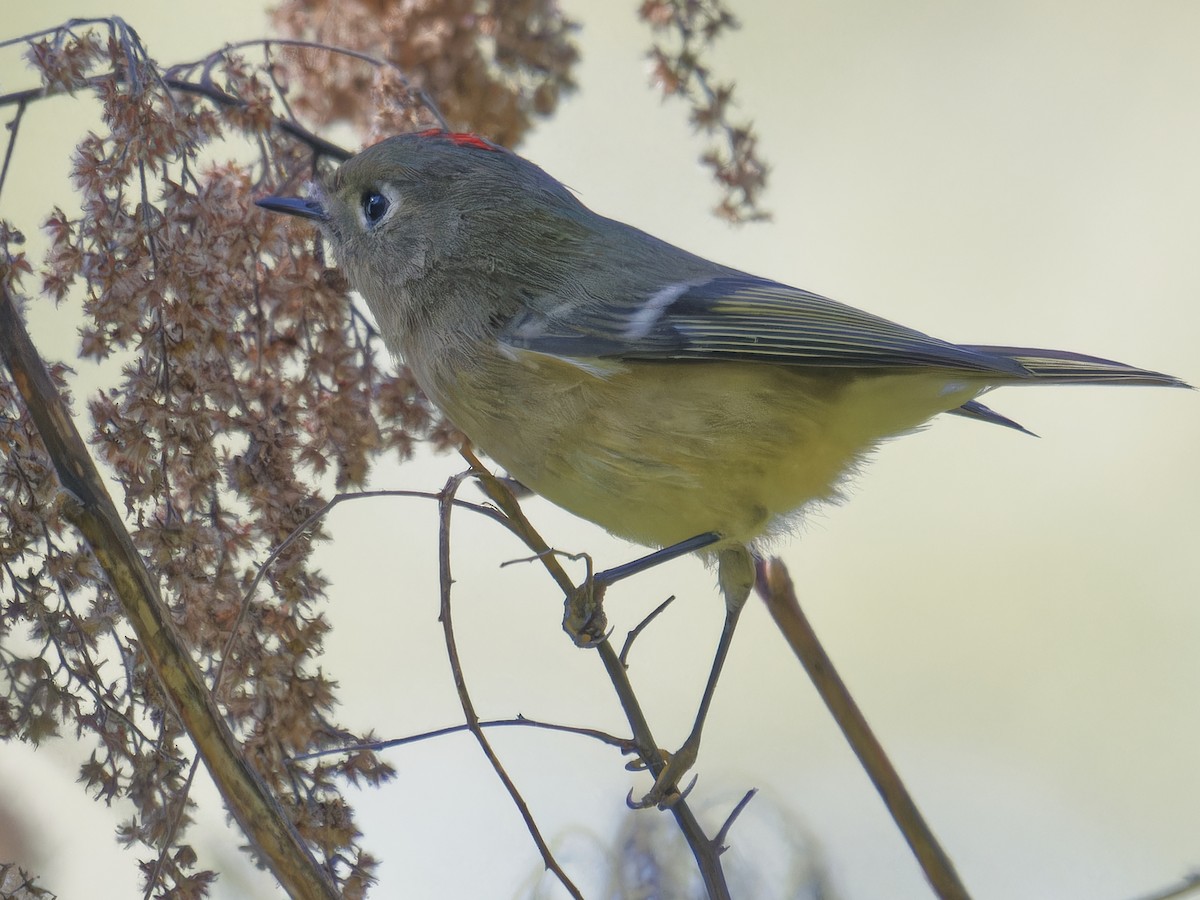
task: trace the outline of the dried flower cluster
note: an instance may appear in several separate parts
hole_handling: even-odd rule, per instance
[[[666,96],[679,95],[691,106],[690,121],[697,130],[712,137],[713,141],[701,157],[702,163],[711,170],[723,193],[714,213],[731,222],[740,223],[768,218],[769,214],[760,206],[769,168],[758,155],[757,138],[750,124],[735,124],[731,119],[734,84],[715,80],[702,54],[723,34],[738,27],[736,19],[720,0],[643,0],[639,14],[656,35],[656,42],[649,52],[653,80]]]
[[[561,95],[575,87],[570,74],[579,52],[570,37],[577,26],[562,14],[555,0],[412,0],[400,3],[389,0],[284,0],[274,14],[275,23],[285,35],[326,44],[353,47],[391,62],[410,75],[413,85],[436,99],[451,129],[479,132],[508,147],[517,145],[536,117],[553,113]],[[284,54],[281,69],[299,89],[295,107],[321,125],[338,119],[373,128],[379,137],[399,129],[392,123],[366,122],[362,97],[372,86],[372,74],[351,59],[327,56],[318,59],[310,52],[299,50]]]
[[[20,302],[31,292],[82,313],[79,354],[111,375],[104,387],[85,398],[89,440],[123,507],[126,527],[245,752],[346,897],[365,894],[375,861],[358,846],[353,814],[341,791],[346,782],[386,780],[391,769],[366,751],[297,763],[303,753],[363,742],[334,721],[335,690],[315,662],[329,626],[321,610],[326,584],[310,560],[319,525],[288,541],[332,491],[362,486],[380,454],[408,455],[418,440],[450,447],[458,436],[430,407],[405,371],[394,372],[373,329],[347,299],[345,286],[297,236],[294,225],[256,210],[251,201],[278,188],[293,189],[344,152],[311,133],[295,116],[320,124],[343,119],[371,137],[436,122],[480,132],[511,146],[572,87],[573,25],[551,0],[356,0],[336,6],[317,0],[285,0],[275,17],[291,39],[256,43],[264,61],[254,66],[229,48],[163,72],[149,57],[134,31],[119,19],[76,22],[16,40],[42,87],[0,97],[0,106],[16,107],[9,141],[40,96],[68,93],[100,107],[104,127],[81,138],[71,166],[79,207],[50,210],[42,223],[50,248],[40,267],[27,260],[17,225],[0,219],[0,283]],[[141,863],[149,894],[202,897],[214,877],[186,842],[196,757],[93,554],[64,518],[62,489],[14,383],[0,369],[0,738],[41,742],[69,728],[92,747],[80,779],[95,797],[130,810],[118,833],[122,843],[149,849]],[[753,218],[762,173],[748,131],[727,126],[728,88],[709,89],[708,72],[694,57],[694,34],[707,42],[732,23],[723,13],[710,27],[694,3],[645,3],[642,16],[683,36],[685,51],[671,58],[656,47],[664,88],[709,99],[693,113],[698,126],[730,136],[733,159],[711,163],[731,192],[724,208],[730,218]],[[76,373],[59,363],[49,373],[68,402]],[[265,557],[286,541],[254,594],[247,594]],[[344,44],[347,53],[312,41]]]
[[[37,885],[34,878],[15,865],[0,863],[0,896],[6,900],[54,900],[54,895],[49,891]]]
[[[254,767],[267,781],[348,897],[363,894],[374,862],[354,844],[357,832],[339,782],[387,778],[389,769],[368,752],[301,765],[290,760],[301,753],[357,741],[332,719],[333,687],[314,662],[329,626],[320,608],[326,582],[310,563],[313,532],[281,552],[245,613],[242,600],[261,560],[324,502],[326,491],[361,485],[379,453],[408,453],[415,441],[448,435],[405,373],[380,371],[380,342],[286,225],[251,205],[272,185],[301,179],[313,169],[312,149],[275,131],[277,97],[269,78],[230,55],[214,55],[194,82],[163,78],[124,23],[112,21],[107,39],[64,29],[28,41],[26,55],[48,93],[68,91],[99,102],[105,128],[82,138],[72,164],[79,210],[52,210],[44,223],[51,247],[40,273],[43,296],[83,306],[80,356],[120,362],[115,382],[87,400],[95,452],[119,486],[130,532],[210,684],[221,678],[216,694]],[[60,516],[58,483],[12,382],[0,378],[0,737],[40,742],[68,725],[95,745],[80,778],[99,799],[131,801],[132,813],[118,831],[122,842],[153,848],[141,866],[152,889],[178,897],[201,896],[212,878],[183,840],[189,813],[185,787],[193,754],[92,557]],[[33,271],[14,226],[0,221],[0,278],[16,294]],[[221,141],[248,139],[262,151],[250,167],[220,161]],[[67,395],[71,372],[58,365],[52,374]]]
[[[81,357],[120,362],[114,383],[87,400],[95,452],[119,486],[129,529],[253,765],[269,784],[347,897],[364,893],[374,862],[354,844],[358,833],[338,782],[386,779],[390,770],[367,752],[301,765],[291,761],[301,753],[361,741],[332,721],[333,687],[315,664],[328,624],[320,609],[326,582],[309,561],[316,528],[278,554],[252,602],[244,597],[261,561],[324,503],[327,491],[362,485],[376,456],[391,451],[405,456],[419,439],[446,446],[456,438],[403,371],[393,375],[371,326],[349,306],[345,290],[296,239],[288,224],[254,209],[254,197],[310,177],[329,147],[291,119],[292,109],[394,130],[421,121],[423,96],[394,68],[312,46],[280,65],[269,45],[261,68],[224,51],[163,73],[151,62],[132,29],[114,18],[100,34],[76,24],[26,37],[25,54],[46,95],[69,92],[100,104],[105,128],[81,139],[72,166],[79,210],[52,209],[43,224],[51,245],[37,285],[45,298],[82,306]],[[92,556],[61,517],[59,484],[13,383],[0,378],[0,737],[40,742],[67,725],[95,743],[80,778],[99,799],[132,802],[119,839],[155,851],[141,864],[151,890],[182,897],[202,895],[213,878],[185,842],[192,753]],[[316,27],[327,13],[314,5],[284,7],[278,21],[351,44],[355,34],[387,39],[377,46],[422,74],[424,88],[438,92],[453,122],[517,142],[535,113],[550,113],[576,59],[569,24],[550,2],[379,6],[338,17],[347,30]],[[0,278],[16,297],[34,272],[16,227],[0,220]],[[248,139],[260,152],[250,166],[220,161]],[[69,396],[72,372],[61,364],[51,369],[61,394]],[[10,96],[19,125],[34,91]],[[354,31],[350,20],[368,14],[386,25]],[[369,84],[381,116],[362,97]]]

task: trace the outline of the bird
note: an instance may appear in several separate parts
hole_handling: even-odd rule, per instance
[[[1188,387],[1177,377],[1111,360],[1062,350],[948,342],[809,291],[710,261],[587,208],[568,188],[529,160],[475,134],[431,130],[395,135],[362,151],[323,178],[309,197],[269,196],[255,201],[262,208],[316,222],[351,284],[371,310],[388,350],[407,364],[423,391],[475,445],[533,492],[618,536],[649,547],[693,549],[716,565],[726,618],[694,727],[642,804],[663,803],[698,754],[704,719],[741,611],[755,583],[755,562],[764,543],[792,531],[807,509],[839,498],[846,483],[883,441],[915,431],[942,413],[1027,431],[978,399],[998,387],[1071,384]]]

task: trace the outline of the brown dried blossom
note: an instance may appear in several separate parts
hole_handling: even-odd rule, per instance
[[[518,144],[536,117],[552,114],[562,94],[574,88],[571,72],[579,53],[571,37],[577,26],[561,12],[557,0],[367,0],[284,0],[273,13],[276,26],[293,38],[338,46],[351,46],[392,63],[412,79],[411,84],[433,98],[451,129],[475,131],[509,147]],[[361,100],[375,87],[373,73],[354,59],[295,48],[283,54],[280,67],[298,92],[293,106],[317,122],[348,121],[363,133],[384,134]],[[389,128],[405,124],[405,119],[386,123]]]
[[[681,96],[690,106],[690,122],[698,130],[713,139],[701,156],[701,162],[709,169],[722,189],[722,197],[713,212],[731,222],[739,223],[767,219],[770,215],[761,207],[761,197],[766,185],[768,167],[759,156],[756,137],[751,124],[736,124],[730,119],[735,85],[716,80],[703,55],[720,36],[738,27],[736,19],[720,0],[643,0],[638,13],[658,38],[648,54],[652,68],[652,80],[666,96]]]
[[[392,368],[374,330],[349,302],[345,285],[291,224],[256,210],[252,200],[279,187],[292,191],[342,152],[306,129],[297,112],[322,125],[341,118],[372,138],[441,121],[513,145],[573,87],[574,25],[552,0],[355,0],[336,7],[321,0],[286,0],[274,15],[294,41],[259,43],[259,65],[228,48],[163,72],[120,19],[66,25],[18,41],[46,93],[69,93],[101,109],[103,128],[81,136],[71,163],[78,204],[49,210],[41,224],[48,246],[41,267],[31,265],[16,226],[0,219],[0,281],[13,295],[33,281],[42,297],[81,317],[79,356],[107,362],[108,381],[83,400],[92,452],[113,483],[131,536],[247,757],[347,898],[364,896],[378,863],[363,849],[343,785],[385,781],[393,771],[369,750],[296,762],[316,750],[369,743],[334,721],[335,686],[314,664],[329,626],[323,611],[326,581],[310,560],[320,524],[294,535],[333,492],[361,487],[381,454],[409,455],[418,441],[451,448],[462,438],[427,402],[406,370]],[[188,791],[196,756],[96,560],[63,515],[64,494],[40,438],[7,373],[0,373],[0,739],[46,740],[69,728],[91,746],[79,778],[93,796],[131,811],[117,830],[120,842],[140,848],[148,894],[200,898],[215,878],[185,841],[193,807]],[[750,131],[727,124],[732,88],[710,87],[707,69],[692,58],[662,56],[663,87],[710,98],[693,112],[697,126],[726,135],[731,154],[709,162],[729,189],[726,216],[754,218],[762,173]],[[723,29],[696,19],[695,4],[645,3],[645,19],[709,41]],[[76,373],[59,363],[49,373],[69,403]],[[298,44],[309,39],[352,46],[350,53]],[[259,585],[260,562],[281,546]]]
[[[115,480],[129,530],[210,683],[223,671],[218,697],[246,752],[348,895],[362,895],[375,862],[358,847],[352,811],[341,795],[342,761],[293,764],[294,756],[358,739],[332,721],[333,685],[311,661],[329,628],[321,609],[326,582],[309,560],[319,527],[281,552],[243,617],[243,597],[262,559],[323,503],[327,491],[362,485],[380,453],[408,454],[438,423],[406,374],[389,375],[377,338],[283,222],[256,211],[251,202],[273,183],[302,180],[312,169],[312,148],[272,131],[279,114],[271,77],[228,54],[214,59],[201,80],[170,90],[123,23],[112,23],[108,41],[66,30],[28,41],[28,55],[48,91],[71,92],[99,103],[105,128],[82,137],[71,166],[79,209],[52,209],[42,224],[50,246],[39,274],[43,295],[83,314],[80,355],[119,361],[120,371],[108,386],[87,399],[95,454]],[[142,866],[154,893],[202,897],[213,877],[184,841],[191,802],[184,791],[193,753],[90,554],[59,515],[60,489],[29,416],[8,379],[0,379],[0,737],[42,741],[68,725],[95,745],[79,774],[98,799],[131,801],[133,812],[118,830],[120,841],[153,850]],[[5,221],[0,224],[0,277],[12,289],[31,268],[18,231]],[[248,166],[220,162],[222,140],[260,140],[261,156]],[[364,751],[345,763],[346,778],[379,782],[391,769]],[[51,370],[60,392],[69,397],[71,371],[58,364]]]
[[[91,31],[68,38],[67,32],[56,32],[53,37],[29,42],[25,54],[30,66],[40,73],[43,85],[49,93],[71,92],[86,85],[87,76],[95,66],[101,63],[105,55],[103,41]]]
[[[7,900],[54,900],[55,896],[52,892],[36,884],[36,879],[17,866],[9,863],[0,863],[0,898]]]

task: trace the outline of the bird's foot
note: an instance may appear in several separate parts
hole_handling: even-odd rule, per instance
[[[679,782],[695,764],[698,753],[698,745],[690,738],[673,755],[660,750],[667,763],[656,778],[652,789],[638,801],[633,800],[632,789],[627,798],[627,805],[632,809],[642,809],[654,807],[664,811],[688,796],[697,781],[695,776],[682,791],[679,787]],[[630,764],[629,768],[643,769],[646,765],[641,761]]]

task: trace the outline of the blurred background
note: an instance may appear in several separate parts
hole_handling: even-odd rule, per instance
[[[736,78],[742,114],[754,119],[771,171],[768,223],[731,228],[708,213],[717,198],[680,104],[664,103],[648,85],[648,35],[632,3],[563,0],[581,25],[578,89],[521,149],[596,209],[726,264],[808,288],[954,341],[1057,347],[1106,356],[1200,381],[1200,204],[1200,5],[1163,0],[980,4],[741,0],[734,6],[743,26],[714,52],[718,74]],[[952,418],[884,448],[851,489],[852,503],[812,514],[801,533],[778,546],[816,629],[975,898],[1135,898],[1200,866],[1200,527],[1200,397],[1180,390],[1050,388],[993,394],[988,403],[1043,436],[1040,440]],[[796,896],[798,858],[814,861],[833,897],[924,898],[930,891],[873,789],[757,600],[745,614],[706,731],[694,801],[719,822],[748,787],[763,789],[731,836],[730,862],[763,880],[741,882],[744,897]],[[393,738],[461,721],[437,621],[436,508],[416,500],[345,503],[332,514],[321,566],[332,582],[325,672],[339,681],[346,724]],[[534,891],[541,862],[514,809],[471,738],[459,735],[387,752],[399,777],[356,798],[366,846],[384,860],[375,896],[513,897]],[[476,707],[484,717],[526,716],[623,732],[623,719],[598,660],[562,635],[560,597],[535,566],[497,567],[523,550],[495,528],[460,515],[455,533],[456,629]],[[0,847],[0,859],[19,858],[61,897],[131,897],[139,893],[135,861],[112,837],[122,811],[91,801],[74,782],[86,752],[66,738],[40,747],[0,745],[0,822],[19,823],[24,846]],[[512,729],[491,737],[542,828],[589,896],[601,896],[603,856],[628,818],[623,797],[650,787],[609,749],[572,737]],[[679,598],[635,645],[630,670],[657,738],[672,749],[687,734],[724,614],[711,571],[685,558],[610,591],[607,607],[618,638],[670,593]],[[95,116],[92,105],[63,98],[28,110],[0,210],[33,240],[51,204],[77,209],[67,178],[73,145]],[[129,0],[120,10],[162,64],[195,58],[224,43],[267,34],[266,18],[240,1],[210,0],[203,9]],[[248,866],[206,783],[195,791],[205,810],[194,842],[223,872],[214,897],[269,895],[271,883]],[[613,566],[642,552],[536,499],[525,510],[551,543]],[[110,3],[8,4],[2,38],[113,9]],[[379,465],[375,487],[439,490],[459,458],[421,455],[411,463]],[[76,332],[48,302],[33,309],[34,336],[45,356],[73,359]],[[35,83],[12,53],[0,58],[0,93]]]

